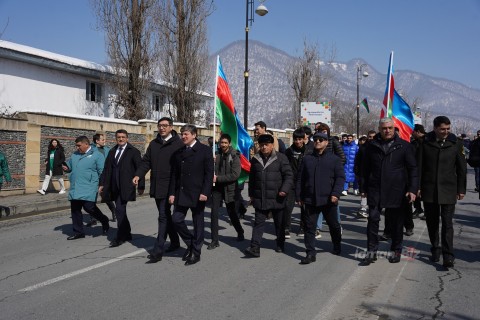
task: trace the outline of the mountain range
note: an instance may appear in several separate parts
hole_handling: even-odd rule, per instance
[[[447,115],[452,121],[452,130],[457,133],[463,132],[472,133],[479,129],[480,116],[478,112],[480,104],[480,90],[469,87],[455,81],[434,77],[414,71],[395,69],[394,75],[396,89],[410,105],[420,112],[427,129],[431,129],[431,122],[436,115]],[[293,92],[287,81],[286,70],[297,58],[290,55],[280,50],[257,41],[249,41],[249,112],[248,123],[250,128],[256,121],[262,120],[266,122],[269,127],[281,129],[292,127],[293,113]],[[322,63],[322,68],[334,76],[330,80],[322,101],[335,101],[331,109],[337,108],[348,112],[349,107],[355,114],[356,108],[357,65],[367,64],[364,70],[368,71],[368,77],[362,78],[360,84],[360,100],[367,96],[372,117],[379,115],[386,84],[386,73],[380,73],[362,59],[353,59],[347,62]],[[235,41],[211,56],[212,65],[216,64],[216,55],[220,56],[224,71],[228,79],[236,109],[243,122],[245,45],[244,41]],[[335,125],[335,112],[332,112],[332,124]],[[210,88],[214,88],[213,81]]]

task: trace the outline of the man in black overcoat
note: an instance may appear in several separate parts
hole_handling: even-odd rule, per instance
[[[157,137],[151,141],[143,158],[139,168],[137,170],[133,179],[133,184],[138,184],[139,180],[145,176],[150,169],[150,197],[155,199],[158,212],[158,231],[154,246],[149,252],[148,263],[155,263],[161,260],[164,252],[172,252],[180,248],[180,244],[179,237],[172,222],[171,205],[168,201],[168,191],[171,175],[171,168],[173,160],[173,154],[185,145],[184,144],[177,133],[173,128],[173,120],[167,117],[163,117],[157,122],[158,132]],[[170,240],[170,244],[168,248],[164,250],[167,233]]]
[[[117,145],[110,150],[105,160],[105,165],[100,179],[99,188],[99,192],[105,201],[115,201],[115,212],[118,227],[115,239],[110,243],[110,247],[118,247],[126,241],[132,240],[131,227],[127,215],[126,209],[128,201],[136,201],[136,187],[132,182],[135,172],[140,165],[141,159],[141,155],[140,151],[128,142],[128,133],[125,129],[116,130],[115,137]],[[141,196],[145,188],[145,183],[143,179],[139,183],[138,192]]]
[[[191,265],[200,261],[201,250],[204,240],[204,212],[206,201],[210,197],[213,184],[214,168],[214,163],[212,151],[208,146],[203,144],[197,140],[197,128],[193,125],[186,124],[181,129],[181,136],[184,146],[175,153],[169,190],[169,202],[174,205],[174,212],[172,218],[173,222],[178,233],[187,246],[187,249],[183,256],[186,265]],[[193,235],[189,230],[185,222],[186,213],[190,208],[193,222]]]
[[[424,141],[419,150],[418,158],[420,177],[420,189],[418,194],[423,200],[425,214],[432,252],[431,261],[438,262],[441,254],[443,255],[443,265],[448,268],[454,266],[453,237],[453,217],[457,200],[462,200],[466,192],[466,163],[462,141],[450,132],[451,124],[449,119],[444,116],[439,116],[434,119],[434,130],[425,135]],[[439,227],[440,217],[442,222],[441,237],[441,246],[439,240]]]
[[[379,123],[379,132],[368,145],[362,161],[362,168],[361,195],[367,197],[367,203],[369,210],[367,229],[367,254],[364,261],[367,265],[375,261],[378,248],[379,238],[378,232],[379,228],[380,216],[382,209],[388,209],[390,213],[392,238],[391,249],[392,253],[389,258],[389,262],[394,263],[400,262],[402,249],[405,200],[412,203],[415,199],[418,188],[418,176],[414,149],[411,144],[401,139],[395,131],[394,122],[389,118],[382,118]]]

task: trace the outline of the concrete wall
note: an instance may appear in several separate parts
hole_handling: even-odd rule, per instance
[[[106,134],[107,146],[115,146],[114,132],[119,129],[126,129],[129,133],[129,142],[136,146],[143,154],[151,140],[157,136],[157,121],[145,120],[137,122],[115,119],[106,119],[101,117],[75,116],[63,116],[47,113],[21,113],[18,118],[0,118],[0,149],[7,157],[14,182],[7,188],[2,189],[0,196],[7,196],[13,194],[35,193],[40,188],[44,178],[45,170],[44,161],[46,157],[49,143],[52,138],[58,139],[64,148],[67,160],[75,150],[74,141],[79,135],[86,135],[90,140],[97,131]],[[213,135],[212,127],[208,128],[198,127],[198,137],[201,142],[207,143],[207,138]],[[276,132],[277,136],[282,137],[287,144],[291,141],[287,138],[292,135],[284,132]],[[174,123],[174,130],[180,133],[181,123]],[[55,179],[52,186],[58,190],[58,183]],[[68,177],[65,176],[67,188],[68,188]],[[254,132],[249,132],[252,136]]]

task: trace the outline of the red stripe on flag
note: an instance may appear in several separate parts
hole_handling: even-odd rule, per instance
[[[234,105],[232,95],[231,95],[228,83],[222,78],[218,76],[217,89],[217,96],[228,108],[232,113],[232,114],[236,113],[234,111]]]

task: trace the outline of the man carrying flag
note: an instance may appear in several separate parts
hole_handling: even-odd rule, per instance
[[[391,118],[394,122],[394,126],[399,129],[399,134],[400,138],[406,141],[410,141],[410,137],[414,127],[414,116],[409,106],[402,98],[395,89],[394,85],[393,68],[393,52],[391,52],[388,72],[387,75],[387,83],[383,103],[386,108],[382,108],[380,116],[381,119],[386,117]]]
[[[240,152],[240,156],[241,172],[238,183],[243,183],[248,177],[250,171],[249,152],[250,149],[253,144],[252,139],[241,123],[234,105],[233,100],[225,73],[224,72],[219,56],[217,56],[217,71],[215,97],[215,101],[214,124],[216,121],[217,116],[221,123],[220,127],[221,133],[228,133],[231,137],[231,144],[232,148]]]

